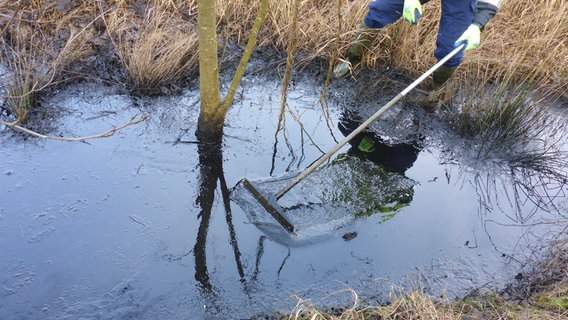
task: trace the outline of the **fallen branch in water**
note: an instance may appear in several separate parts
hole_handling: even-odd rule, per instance
[[[73,138],[44,135],[18,125],[18,121],[12,122],[7,122],[0,119],[0,124],[13,129],[17,131],[23,132],[32,136],[44,139],[47,139],[72,142],[103,138],[107,138],[113,136],[117,132],[122,129],[146,121],[149,117],[147,114],[138,119],[138,115],[136,115],[131,118],[129,122],[118,127],[113,128],[105,132],[95,135],[88,136],[84,137],[79,137]]]

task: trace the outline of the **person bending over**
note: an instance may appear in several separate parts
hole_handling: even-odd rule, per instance
[[[428,89],[433,92],[440,88],[451,76],[462,61],[464,52],[478,47],[480,43],[480,36],[485,25],[495,16],[503,0],[441,0],[441,16],[434,55],[439,61],[452,51],[456,47],[466,41],[466,46],[464,50],[455,55],[442,66],[434,72]],[[346,59],[337,64],[334,69],[334,77],[338,79],[346,75],[360,62],[365,51],[370,47],[377,30],[393,23],[402,17],[409,22],[416,25],[422,16],[422,6],[430,0],[376,0],[370,3],[368,12],[362,23],[359,31],[347,54]]]

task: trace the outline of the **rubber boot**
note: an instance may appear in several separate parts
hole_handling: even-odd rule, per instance
[[[374,32],[374,29],[370,28],[363,22],[361,25],[357,35],[354,40],[348,52],[346,59],[337,64],[334,69],[333,74],[336,79],[341,78],[350,72],[355,66],[361,62],[363,56],[370,47],[375,38],[376,32]]]
[[[424,104],[424,108],[429,112],[435,111],[443,93],[440,93],[439,90],[447,81],[453,74],[458,67],[448,67],[443,65],[434,72],[432,76],[432,80],[428,88],[428,97]]]
[[[437,70],[433,72],[432,79],[429,89],[431,91],[437,91],[453,74],[457,68],[458,67],[449,67],[442,65]]]

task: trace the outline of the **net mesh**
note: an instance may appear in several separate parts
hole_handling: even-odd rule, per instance
[[[381,223],[391,218],[412,200],[415,182],[400,173],[390,171],[378,164],[349,154],[342,154],[328,164],[313,172],[276,202],[281,212],[294,226],[295,233],[291,234],[282,227],[247,189],[241,185],[237,185],[232,192],[232,199],[242,208],[250,222],[254,224],[276,241],[289,245],[315,241],[332,236],[347,225],[352,225],[355,219],[370,216],[378,216]],[[268,179],[254,181],[254,185],[272,202],[276,200],[273,195],[286,187],[297,175],[296,173]]]

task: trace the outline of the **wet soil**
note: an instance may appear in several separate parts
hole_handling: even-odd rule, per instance
[[[383,303],[393,289],[416,288],[433,296],[459,297],[474,290],[498,290],[510,282],[547,249],[547,243],[563,230],[555,222],[564,220],[568,209],[566,184],[534,171],[509,168],[497,158],[478,159],[475,142],[461,138],[440,113],[426,113],[409,99],[393,107],[367,131],[279,201],[301,232],[291,236],[255,207],[241,201],[243,197],[234,187],[241,178],[253,180],[272,193],[341,140],[348,131],[379,109],[411,81],[389,69],[360,73],[357,78],[333,82],[324,106],[319,102],[325,75],[325,64],[296,71],[289,91],[284,130],[277,133],[281,88],[281,67],[277,59],[253,61],[227,117],[223,144],[217,148],[198,145],[194,136],[199,108],[197,84],[192,82],[180,94],[156,97],[138,97],[117,86],[90,82],[76,83],[43,99],[35,128],[54,135],[86,137],[125,123],[138,113],[151,115],[146,122],[120,131],[111,138],[72,143],[31,138],[0,127],[0,247],[1,319],[157,319],[243,319],[291,310],[299,299],[309,299],[322,306],[350,306],[353,297],[344,289],[352,289],[367,303]],[[373,145],[364,152],[358,149],[365,137]],[[223,80],[228,85],[229,66]]]

